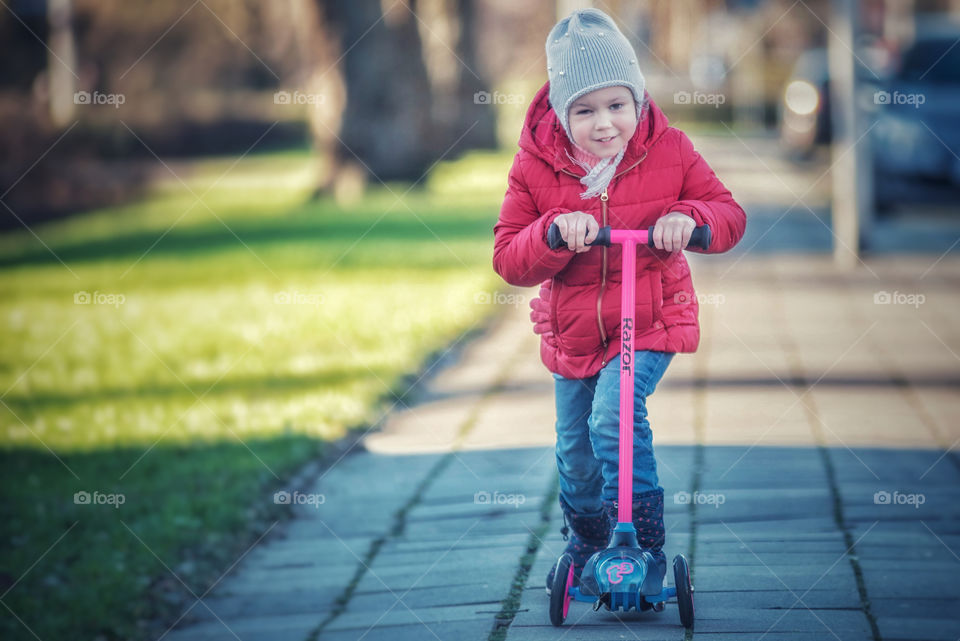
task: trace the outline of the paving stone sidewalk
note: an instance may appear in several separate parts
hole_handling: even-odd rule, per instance
[[[953,317],[960,301],[960,260],[927,256],[878,259],[849,275],[836,275],[826,256],[692,257],[703,331],[701,351],[676,358],[649,405],[666,504],[667,554],[685,553],[694,565],[698,639],[953,641],[960,638],[960,465],[954,448],[960,441],[960,335]],[[552,387],[527,320],[526,290],[521,305],[504,307],[497,322],[429,380],[416,404],[400,411],[327,470],[295,490],[325,495],[322,506],[297,506],[294,519],[271,532],[163,639],[182,641],[206,639],[481,640],[489,638],[529,544],[538,549],[506,639],[685,639],[674,604],[661,613],[616,615],[574,603],[564,629],[550,627],[542,579],[562,549],[560,518],[551,494],[555,486]],[[541,508],[548,506],[550,522],[542,537]]]

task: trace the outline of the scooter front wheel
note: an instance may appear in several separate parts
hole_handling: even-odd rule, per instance
[[[677,555],[673,560],[674,579],[676,590],[676,594],[681,623],[685,629],[693,629],[694,625],[694,601],[693,594],[694,590],[690,579],[689,566],[687,561],[683,555]]]
[[[574,577],[573,557],[568,554],[563,554],[557,563],[551,588],[549,614],[552,625],[561,626],[567,617],[570,600],[570,589],[573,585]]]

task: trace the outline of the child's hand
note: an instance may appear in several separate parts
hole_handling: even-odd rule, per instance
[[[595,240],[599,232],[599,225],[594,217],[580,211],[563,214],[554,218],[563,239],[567,244],[569,249],[578,253],[589,251],[590,246],[586,244]]]
[[[678,212],[671,212],[657,220],[653,232],[653,239],[655,248],[671,252],[679,252],[686,247],[696,226],[695,220],[686,214]]]

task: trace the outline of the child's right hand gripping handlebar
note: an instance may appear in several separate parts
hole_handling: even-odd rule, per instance
[[[638,243],[654,247],[652,226],[645,230],[612,230],[611,226],[605,226],[600,228],[596,239],[588,245],[609,246],[613,243],[622,242],[622,236],[630,236]],[[704,250],[708,250],[711,239],[711,231],[709,225],[702,225],[693,230],[686,248],[698,248]],[[552,249],[558,249],[566,245],[557,223],[551,223],[548,232],[548,246]]]

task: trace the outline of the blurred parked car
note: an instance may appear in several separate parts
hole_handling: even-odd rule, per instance
[[[960,193],[960,44],[960,30],[949,35],[941,34],[919,38],[904,53],[898,68],[887,83],[874,96],[876,124],[871,133],[878,207],[883,207],[891,201],[923,201],[957,197]]]
[[[798,57],[784,90],[780,110],[780,137],[782,146],[791,155],[798,158],[810,157],[818,145],[830,143],[831,137],[831,107],[827,51],[823,48],[814,48],[804,52]],[[883,66],[876,62],[868,67],[863,58],[871,58],[866,50],[860,52],[859,59],[855,63],[855,70],[862,94],[872,100],[872,94],[880,85]]]
[[[828,67],[826,50],[822,48],[807,50],[798,58],[784,91],[781,107],[780,128],[781,143],[787,151],[796,156],[805,157],[812,153],[816,145],[828,143],[830,139],[830,107],[828,87]]]
[[[907,47],[889,72],[872,70],[859,62],[855,66],[859,87],[858,103],[867,113],[875,177],[874,184],[876,207],[883,209],[896,202],[937,202],[960,195],[960,47],[960,29],[942,24],[937,29],[919,33],[913,44]],[[819,48],[806,51],[798,59],[784,92],[781,107],[780,136],[783,147],[793,158],[809,158],[819,145],[828,144],[831,139],[829,80],[826,49]]]

